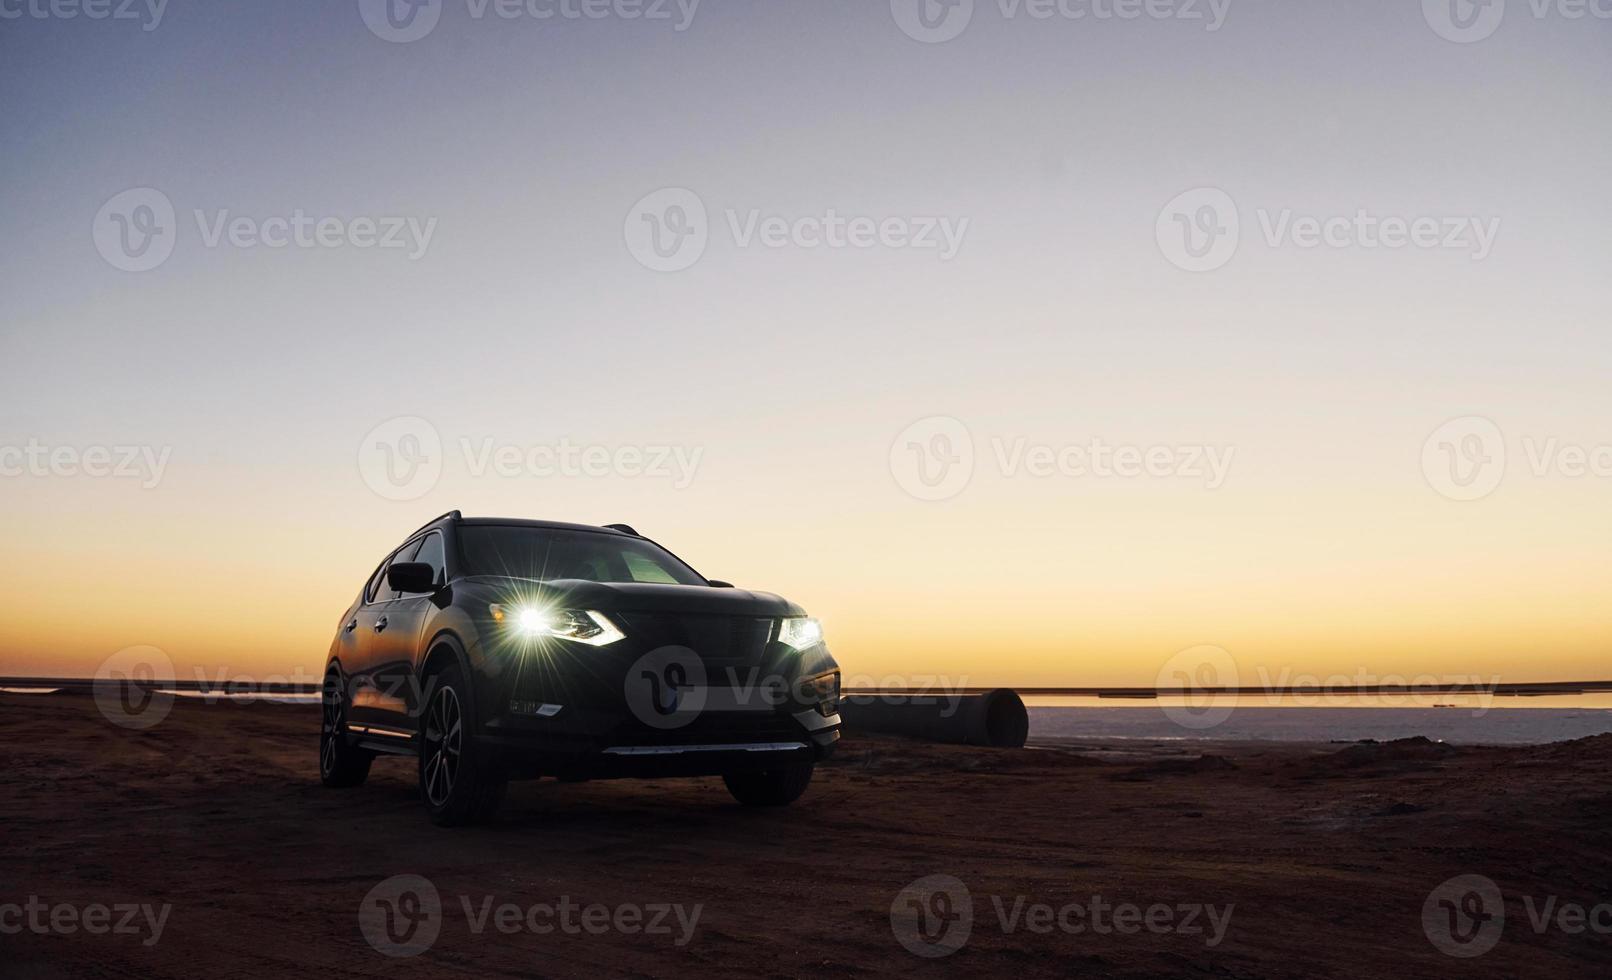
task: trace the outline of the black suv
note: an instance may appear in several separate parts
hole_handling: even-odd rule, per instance
[[[676,556],[625,525],[593,526],[535,521],[462,517],[457,510],[425,525],[382,561],[340,621],[325,674],[319,772],[325,786],[346,787],[362,784],[377,753],[417,756],[420,793],[435,823],[471,823],[493,812],[509,778],[552,776],[564,779],[721,775],[734,798],[746,805],[787,805],[805,792],[816,762],[828,756],[839,737],[839,671],[817,624],[792,602],[704,578]]]

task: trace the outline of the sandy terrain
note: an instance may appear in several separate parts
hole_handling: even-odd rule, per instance
[[[1445,750],[1442,746],[1216,746],[1208,759],[1190,745],[1095,758],[1064,750],[982,750],[853,737],[795,808],[767,813],[739,809],[716,780],[515,785],[496,825],[459,831],[431,827],[416,803],[410,762],[381,759],[365,788],[328,792],[316,784],[316,708],[179,702],[163,724],[141,733],[105,723],[89,697],[0,695],[0,745],[7,761],[0,791],[0,926],[0,974],[9,977],[341,977],[673,975],[864,976],[920,971],[991,976],[1235,977],[1606,976],[1612,973],[1612,935],[1532,927],[1529,912],[1612,901],[1612,736],[1545,748]],[[1490,877],[1504,893],[1504,930],[1491,952],[1465,961],[1443,954],[1424,932],[1423,905],[1436,885],[1464,873]],[[902,948],[892,927],[891,905],[913,880],[939,873],[962,881],[974,914],[967,942],[951,956],[926,961]],[[371,948],[358,915],[372,887],[403,873],[425,876],[440,894],[439,935],[421,956],[394,960]],[[1064,931],[1056,924],[1117,923],[1090,908],[1095,895],[1109,905],[1163,906],[1178,926],[1186,906],[1222,909],[1225,934],[1210,948],[1206,909],[1194,921],[1204,932],[1158,931]],[[88,925],[91,905],[133,909],[170,904],[157,942],[145,917],[107,934],[49,926],[51,914]],[[562,901],[600,906],[630,929],[575,930],[533,931],[570,913],[527,915],[535,905],[558,910]],[[700,910],[690,938],[669,911],[667,933],[635,929],[671,905]],[[17,928],[4,905],[45,907],[44,928]],[[478,914],[510,904],[509,933]],[[1015,917],[1006,933],[997,905]]]

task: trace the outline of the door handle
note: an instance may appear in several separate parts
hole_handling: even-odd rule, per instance
[[[378,633],[383,631],[386,629],[388,622],[387,618],[383,616],[375,623],[374,630]]]

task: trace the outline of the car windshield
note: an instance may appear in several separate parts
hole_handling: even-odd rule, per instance
[[[609,583],[648,583],[706,585],[707,581],[670,553],[648,541],[616,534],[543,528],[473,525],[458,528],[459,547],[467,575],[503,575],[541,580],[572,579]]]

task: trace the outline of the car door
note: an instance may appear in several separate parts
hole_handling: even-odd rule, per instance
[[[387,582],[387,572],[393,561],[408,561],[418,548],[420,542],[414,539],[387,557],[382,563],[375,578],[368,584],[364,598],[353,619],[355,659],[347,670],[352,696],[350,718],[356,724],[367,726],[384,721],[386,696],[381,691],[382,677],[379,670],[384,652],[384,634],[391,628],[392,612],[401,597]]]
[[[347,686],[346,692],[355,704],[358,698],[353,679],[361,674],[364,654],[364,631],[358,628],[360,618],[366,615],[365,608],[384,572],[391,556],[387,556],[374,570],[361,588],[360,594],[349,609],[338,633],[332,651],[332,659],[340,663]]]
[[[376,721],[389,728],[411,732],[417,727],[416,708],[421,696],[415,672],[427,622],[435,608],[433,601],[437,588],[427,592],[400,594],[386,606],[384,624],[378,623],[374,632],[372,657],[376,688]],[[432,530],[413,545],[402,550],[394,561],[411,561],[431,565],[434,573],[433,581],[439,587],[445,583],[445,553],[443,533]]]

